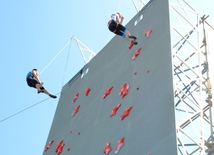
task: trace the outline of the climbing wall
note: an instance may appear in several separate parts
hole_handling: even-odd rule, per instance
[[[46,144],[43,155],[52,155],[56,154],[71,155],[99,155],[103,154],[110,155],[116,153],[122,155],[176,155],[177,152],[174,104],[171,57],[170,32],[168,0],[154,0],[147,4],[126,26],[131,30],[132,34],[137,36],[138,45],[134,46],[129,50],[129,43],[117,35],[83,68],[64,86],[59,101],[51,128]]]

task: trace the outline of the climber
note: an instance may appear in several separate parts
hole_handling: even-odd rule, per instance
[[[43,81],[42,83],[39,78],[39,74],[37,69],[31,69],[33,70],[29,72],[26,77],[26,80],[29,87],[33,87],[37,89],[38,93],[44,93],[51,97],[52,98],[57,98],[57,96],[51,94],[41,85],[43,85]]]
[[[137,45],[138,43],[134,40],[138,39],[134,36],[133,37],[128,29],[127,31],[127,28],[122,25],[122,23],[124,18],[118,11],[116,14],[112,14],[111,17],[111,18],[108,22],[108,29],[112,32],[116,34],[121,36],[132,43],[133,44]]]

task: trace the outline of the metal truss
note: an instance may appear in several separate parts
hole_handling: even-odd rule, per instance
[[[83,59],[86,65],[96,54],[81,42],[76,38],[74,36],[70,39],[73,40],[71,39],[75,40],[78,46]]]
[[[145,0],[147,1],[143,0],[141,0],[135,1],[137,0],[132,0],[134,6],[137,12],[138,12],[147,4],[149,0]]]
[[[184,0],[170,0],[170,18],[171,36],[172,56],[174,92],[175,113],[176,119],[178,155],[210,155],[214,154],[213,148],[214,148],[213,126],[212,119],[212,102],[211,85],[209,75],[209,67],[207,55],[205,28],[206,20],[205,16],[201,17],[197,11],[189,4]]]

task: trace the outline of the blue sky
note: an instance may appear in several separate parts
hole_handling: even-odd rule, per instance
[[[20,1],[10,0],[0,2],[0,9],[1,29],[0,33],[1,39],[0,54],[2,65],[0,66],[1,74],[2,87],[0,95],[1,100],[0,105],[0,134],[1,154],[4,155],[38,155],[42,154],[49,132],[57,105],[59,97],[55,100],[50,98],[43,94],[38,95],[34,89],[28,87],[25,80],[27,72],[33,68],[37,68],[41,72],[52,59],[66,44],[73,35],[97,54],[111,39],[114,35],[108,31],[106,24],[111,14],[119,10],[125,16],[124,25],[137,13],[131,0],[119,0],[97,1],[98,0],[83,1],[61,0],[62,1],[40,0],[34,1],[24,0]],[[41,75],[40,78],[44,83],[44,87],[52,94],[56,94],[60,92],[63,85],[84,66],[84,62],[75,41],[72,41]],[[209,0],[200,1],[190,0],[188,2],[203,15],[204,14],[210,15],[208,21],[214,26],[214,20],[213,2]],[[39,104],[8,119],[6,118],[20,111],[37,103]],[[68,64],[65,65],[68,57]]]

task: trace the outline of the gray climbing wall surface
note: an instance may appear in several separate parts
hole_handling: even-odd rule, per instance
[[[173,90],[171,53],[170,36],[169,11],[168,0],[153,0],[146,6],[125,26],[131,30],[132,34],[137,36],[138,45],[132,47],[132,49],[128,49],[129,43],[117,35],[79,72],[64,86],[59,101],[43,155],[52,155],[56,154],[71,155],[100,155],[105,153],[110,155],[116,153],[122,155],[177,155],[176,135]],[[147,31],[148,36],[145,36]]]

